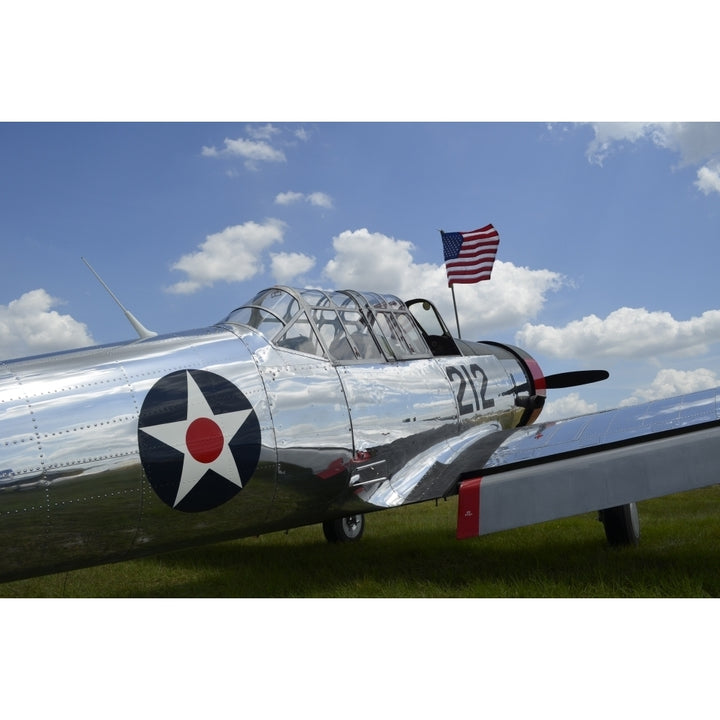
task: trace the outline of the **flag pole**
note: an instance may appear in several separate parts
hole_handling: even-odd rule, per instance
[[[461,335],[457,307],[454,289],[454,283],[451,283],[450,286],[452,293],[453,303],[456,322],[458,334],[458,339],[461,339]]]

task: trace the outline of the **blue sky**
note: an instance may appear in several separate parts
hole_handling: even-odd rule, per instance
[[[0,123],[0,241],[7,250],[0,301],[0,337],[7,356],[131,338],[134,331],[79,258],[86,257],[129,309],[147,326],[161,333],[210,324],[266,286],[278,283],[391,291],[406,299],[423,294],[436,302],[454,328],[438,230],[470,230],[492,221],[502,238],[491,281],[456,288],[463,338],[507,340],[533,353],[547,373],[578,368],[606,367],[612,375],[604,384],[553,393],[546,417],[584,412],[720,384],[720,304],[716,292],[716,245],[720,237],[720,124],[694,123],[647,124],[629,123],[461,122],[269,122],[247,123]]]
[[[445,5],[392,3],[369,1],[352,14],[325,0],[248,7],[207,0],[201,11],[190,5],[128,0],[121,14],[81,0],[59,5],[42,0],[3,10],[0,60],[5,68],[0,116],[0,247],[5,250],[0,295],[0,346],[5,357],[133,338],[131,327],[79,258],[85,257],[142,323],[161,333],[212,324],[261,288],[277,283],[391,291],[404,298],[423,294],[436,302],[454,327],[438,230],[470,230],[492,221],[502,240],[491,281],[457,288],[463,338],[514,342],[535,355],[546,373],[601,366],[612,374],[606,383],[553,393],[543,418],[576,414],[720,384],[720,313],[715,266],[720,229],[720,125],[712,108],[716,42],[705,4],[688,0],[680,14],[607,0],[601,14],[563,0],[488,7],[450,0]]]

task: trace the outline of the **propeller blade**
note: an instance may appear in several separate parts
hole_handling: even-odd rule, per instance
[[[544,377],[545,383],[547,389],[551,390],[572,387],[592,383],[604,380],[609,377],[609,372],[602,370],[587,370],[583,371],[572,371],[557,373],[550,375]],[[520,393],[529,391],[529,383],[526,382],[503,394]]]
[[[553,374],[545,377],[545,381],[547,389],[559,389],[577,386],[596,382],[604,380],[609,377],[609,372],[602,370],[585,370],[583,371],[572,371]]]

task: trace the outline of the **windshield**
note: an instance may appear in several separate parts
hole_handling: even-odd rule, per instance
[[[326,358],[338,363],[359,362],[378,362],[431,356],[430,351],[406,305],[395,296],[353,291],[329,291],[275,287],[258,293],[252,300],[229,314],[222,322],[250,326],[262,333],[270,342],[279,347]]]

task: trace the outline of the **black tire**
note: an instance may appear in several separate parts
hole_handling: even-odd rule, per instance
[[[354,542],[360,540],[364,532],[365,520],[363,513],[327,521],[323,523],[323,530],[325,537],[328,541],[333,543],[348,542]]]
[[[599,512],[599,520],[603,523],[607,540],[610,545],[619,546],[638,545],[640,536],[640,526],[636,502],[605,509]]]

